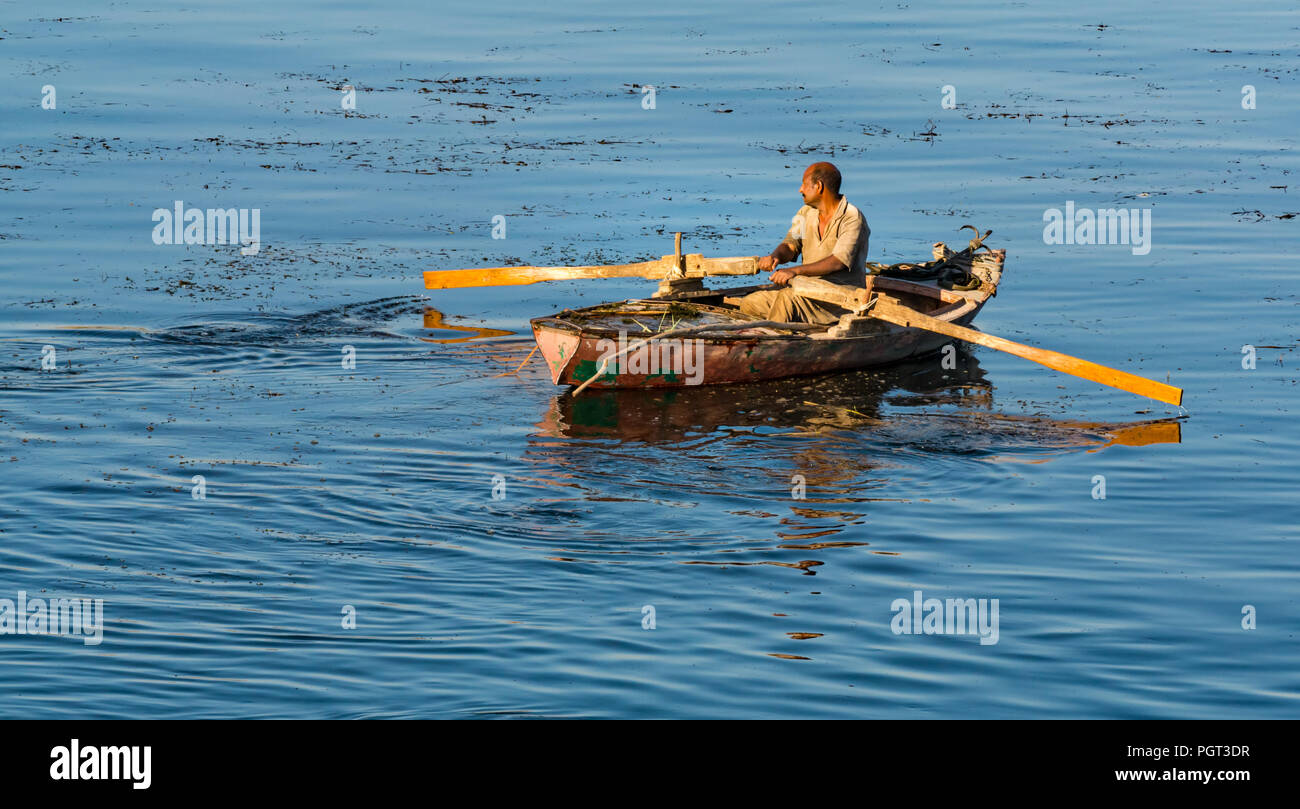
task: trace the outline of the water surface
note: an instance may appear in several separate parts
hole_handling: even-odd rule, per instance
[[[1296,118],[1300,16],[1287,3],[1223,4],[915,4],[747,3],[743,9],[668,1],[654,4],[388,3],[376,6],[235,3],[199,8],[74,3],[53,13],[0,3],[0,60],[11,79],[0,106],[0,599],[24,593],[104,598],[104,642],[96,647],[68,637],[0,635],[0,715],[11,717],[1294,717],[1300,691],[1296,573]],[[1186,412],[1061,375],[994,351],[962,349],[954,369],[932,357],[884,370],[748,386],[572,396],[552,385],[532,347],[526,321],[569,307],[651,294],[654,283],[625,279],[424,293],[420,271],[461,267],[637,261],[669,253],[677,230],[691,253],[746,256],[771,250],[794,212],[801,169],[830,158],[872,226],[872,261],[916,260],[972,223],[1009,252],[1002,288],[978,320],[984,329],[1185,387]],[[1154,249],[1044,244],[1042,213],[1065,205],[1151,208]],[[262,247],[153,244],[151,213],[174,204],[260,209]],[[936,598],[999,598],[1000,639],[893,633],[890,604],[919,590]],[[41,109],[42,86],[55,86],[57,108]],[[341,108],[342,86],[357,89],[355,111]],[[1257,610],[1257,628],[1242,629],[1243,605]],[[492,239],[493,216],[505,217],[507,239]]]

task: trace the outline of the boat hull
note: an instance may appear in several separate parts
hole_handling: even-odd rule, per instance
[[[870,368],[931,354],[953,339],[923,330],[883,324],[877,333],[853,337],[815,339],[804,335],[750,334],[688,336],[658,339],[607,363],[606,370],[589,388],[659,388],[740,383]],[[621,341],[611,335],[570,328],[545,318],[532,322],[535,340],[546,360],[553,382],[560,385],[578,385],[596,375],[602,360],[639,342],[635,334]],[[983,301],[972,301],[943,320],[968,326],[982,307]]]

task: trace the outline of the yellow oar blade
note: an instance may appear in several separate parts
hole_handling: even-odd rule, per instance
[[[426,289],[442,289],[512,285],[526,285],[545,281],[627,277],[640,277],[650,279],[663,279],[671,273],[675,265],[674,256],[666,256],[658,260],[628,264],[573,267],[542,267],[526,266],[427,271],[423,272]],[[701,277],[715,275],[749,275],[757,272],[756,260],[751,257],[719,258],[705,258],[698,254],[689,254],[684,257],[685,277]]]
[[[1183,391],[1179,388],[1067,355],[1018,343],[934,318],[923,314],[883,296],[877,296],[875,306],[866,313],[871,316],[900,326],[923,329],[1009,353],[1038,363],[1061,372],[1174,405],[1181,405]]]

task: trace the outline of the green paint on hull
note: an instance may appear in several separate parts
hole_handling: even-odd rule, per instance
[[[595,360],[580,360],[575,364],[572,376],[575,381],[582,382],[597,374],[598,364]]]
[[[580,383],[585,381],[596,375],[600,364],[593,360],[580,360],[575,363],[572,374],[573,381]],[[655,379],[661,379],[671,384],[678,384],[683,380],[676,372],[668,371],[663,373],[649,374],[639,378],[644,380],[643,384]],[[606,373],[604,377],[612,380],[617,378],[625,380],[636,379],[638,376]]]

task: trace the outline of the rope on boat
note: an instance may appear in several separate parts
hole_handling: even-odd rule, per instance
[[[853,310],[852,310],[855,315],[860,316],[869,312],[879,302],[879,298],[873,295],[866,304]]]

